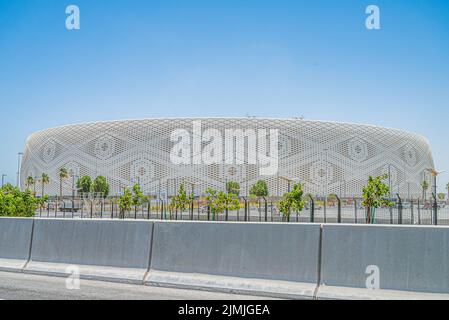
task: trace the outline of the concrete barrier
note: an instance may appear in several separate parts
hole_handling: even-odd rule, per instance
[[[33,219],[29,218],[14,218],[0,217],[0,271],[6,271],[21,272],[29,258],[31,241],[33,226]]]
[[[318,265],[320,234],[320,224],[298,224],[199,222],[155,222],[151,267],[145,282],[146,285],[198,289],[294,298],[313,298],[318,279]]]
[[[46,219],[35,219],[34,232],[32,241],[31,258],[23,272],[30,273],[63,276],[67,276],[67,272],[74,272],[67,267],[78,266],[81,278],[85,278],[123,282],[142,283],[149,264],[152,236],[153,222],[147,221],[90,220]]]
[[[323,225],[322,238],[322,249],[320,285],[317,295],[318,299],[441,299],[449,299],[449,227],[416,226],[358,225]]]

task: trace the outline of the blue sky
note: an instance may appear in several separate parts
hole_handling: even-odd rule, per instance
[[[133,1],[79,0],[66,1],[54,0],[0,0],[0,104],[1,116],[0,172],[8,174],[7,181],[15,182],[17,154],[23,147],[26,137],[36,130],[68,123],[101,120],[172,116],[240,116],[251,115],[273,117],[303,116],[307,119],[331,120],[374,124],[403,129],[425,135],[430,141],[438,169],[449,170],[449,152],[447,145],[449,118],[449,0],[334,1],[192,0]],[[71,4],[79,5],[81,13],[81,30],[69,31],[65,28],[65,7]],[[381,12],[381,30],[365,29],[365,7],[370,4],[378,5]],[[449,180],[449,173],[440,178],[440,192]]]

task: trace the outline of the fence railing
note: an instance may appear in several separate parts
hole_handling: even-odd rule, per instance
[[[298,222],[343,223],[366,223],[366,209],[362,205],[362,198],[342,198],[336,197],[328,198],[307,196],[304,207],[300,212],[293,212],[286,218],[279,210],[279,204],[280,198],[265,197],[257,198],[240,197],[240,210],[227,210],[217,213],[212,211],[205,199],[196,199],[186,206],[185,210],[178,210],[170,207],[170,199],[152,199],[137,206],[132,206],[131,210],[121,211],[118,204],[118,198],[110,197],[103,199],[85,199],[74,197],[52,198],[39,207],[35,215],[39,217],[78,218],[145,219],[180,220],[217,221]],[[429,225],[434,224],[449,225],[449,204],[435,199],[403,199],[398,196],[391,201],[395,204],[391,207],[380,207],[373,210],[372,224],[408,224]]]

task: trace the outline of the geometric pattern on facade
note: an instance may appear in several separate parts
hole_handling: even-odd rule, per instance
[[[224,190],[225,182],[232,180],[240,183],[242,196],[246,194],[249,187],[259,179],[264,179],[268,183],[270,195],[280,195],[287,190],[287,182],[279,177],[295,178],[305,184],[305,192],[315,195],[334,194],[344,196],[359,196],[368,176],[391,172],[392,194],[398,193],[404,197],[421,195],[420,183],[425,179],[432,185],[426,168],[435,168],[428,140],[421,136],[399,130],[369,125],[295,119],[235,118],[169,118],[100,122],[63,126],[36,132],[27,139],[21,169],[21,188],[25,186],[26,176],[38,177],[44,172],[50,176],[50,183],[45,187],[48,194],[56,196],[59,192],[58,170],[63,166],[76,176],[88,175],[92,177],[102,175],[106,177],[111,187],[111,195],[120,193],[122,189],[139,182],[146,194],[173,194],[176,187],[183,182],[188,187],[193,183],[197,195],[209,187]],[[170,152],[174,143],[169,140],[172,130],[183,129],[191,132],[193,120],[201,120],[203,129],[212,128],[222,131],[226,129],[279,129],[279,170],[276,176],[260,176],[257,165],[245,163],[237,165],[223,164],[207,164],[177,165],[170,162]],[[71,179],[64,181],[64,195],[71,195]]]

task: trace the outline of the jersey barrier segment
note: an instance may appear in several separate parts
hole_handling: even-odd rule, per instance
[[[304,299],[449,299],[449,226],[354,225],[301,223],[272,223],[126,220],[96,219],[10,218],[1,217],[0,222],[0,270],[68,277],[72,266],[78,267],[81,278],[159,286],[229,292],[284,298]]]

